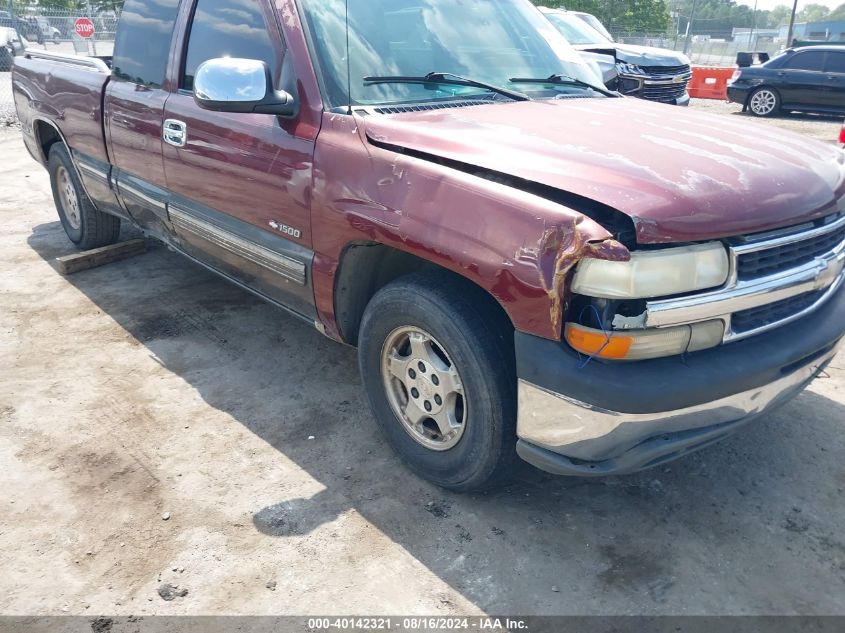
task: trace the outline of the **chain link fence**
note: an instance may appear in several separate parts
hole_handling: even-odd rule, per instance
[[[11,85],[11,53],[20,54],[22,48],[77,55],[112,55],[118,15],[112,11],[96,14],[83,10],[69,11],[36,6],[17,9],[12,4],[6,5],[0,0],[0,48],[10,52],[0,51],[0,126],[8,126],[17,123]],[[89,38],[83,38],[76,33],[75,23],[81,18],[89,18],[94,26],[94,35]]]
[[[785,48],[785,43],[775,38],[748,31],[734,34],[733,32],[703,35],[691,35],[688,43],[684,33],[668,35],[664,33],[642,33],[611,30],[615,40],[620,43],[658,47],[686,53],[694,65],[719,66],[735,66],[737,54],[741,52],[762,52],[773,56]]]

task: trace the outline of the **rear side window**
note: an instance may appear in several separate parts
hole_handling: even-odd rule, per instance
[[[164,81],[173,32],[178,10],[179,0],[126,0],[121,16],[115,45],[113,61],[113,73],[115,78],[154,88],[160,88]]]
[[[226,57],[251,59],[267,62],[274,77],[278,78],[282,52],[277,50],[273,43],[281,41],[277,25],[270,26],[258,0],[197,0],[191,25],[180,88],[192,91],[194,75],[201,64],[211,59]]]
[[[802,70],[821,71],[825,53],[822,51],[809,51],[796,54],[785,62],[783,68],[798,70]]]
[[[845,74],[845,53],[833,52],[829,52],[825,66],[826,72]]]

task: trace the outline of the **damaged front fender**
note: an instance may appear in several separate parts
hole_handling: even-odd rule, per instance
[[[312,222],[321,229],[313,231],[315,250],[314,282],[318,311],[330,331],[334,321],[333,290],[342,255],[350,243],[383,244],[459,274],[487,291],[502,307],[517,330],[557,341],[568,302],[570,271],[584,256],[627,261],[631,254],[602,224],[564,203],[520,188],[506,178],[495,179],[464,166],[444,164],[424,156],[416,156],[369,142],[357,117],[328,116],[324,121],[315,157],[315,179]]]
[[[567,226],[562,225],[546,230],[541,240],[539,273],[542,285],[550,301],[549,312],[550,323],[553,329],[560,332],[563,316],[567,312],[570,295],[569,286],[570,273],[578,262],[585,257],[616,261],[627,261],[631,258],[629,250],[619,242],[611,238],[598,241],[591,239],[587,233],[579,228],[584,219],[582,215]]]

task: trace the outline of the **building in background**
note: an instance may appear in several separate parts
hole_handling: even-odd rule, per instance
[[[769,44],[780,38],[779,29],[753,29],[745,27],[743,28],[732,28],[732,40],[745,45],[748,50],[757,50],[762,44]]]
[[[797,23],[794,25],[793,38],[803,41],[845,42],[845,20],[836,20],[832,21],[826,21]],[[785,42],[788,33],[788,26],[781,26],[779,30],[779,38]]]

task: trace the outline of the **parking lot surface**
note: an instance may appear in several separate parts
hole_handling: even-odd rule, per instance
[[[133,259],[62,278],[54,258],[74,252],[57,221],[46,172],[27,156],[17,130],[0,130],[0,572],[0,614],[845,614],[845,368],[842,356],[796,400],[732,438],[668,466],[627,477],[586,480],[553,478],[526,467],[514,484],[487,495],[454,495],[423,482],[405,470],[378,434],[362,393],[355,353],[160,246]],[[831,141],[839,131],[836,120],[804,117],[773,121]],[[735,116],[738,108],[717,103],[693,105]]]

